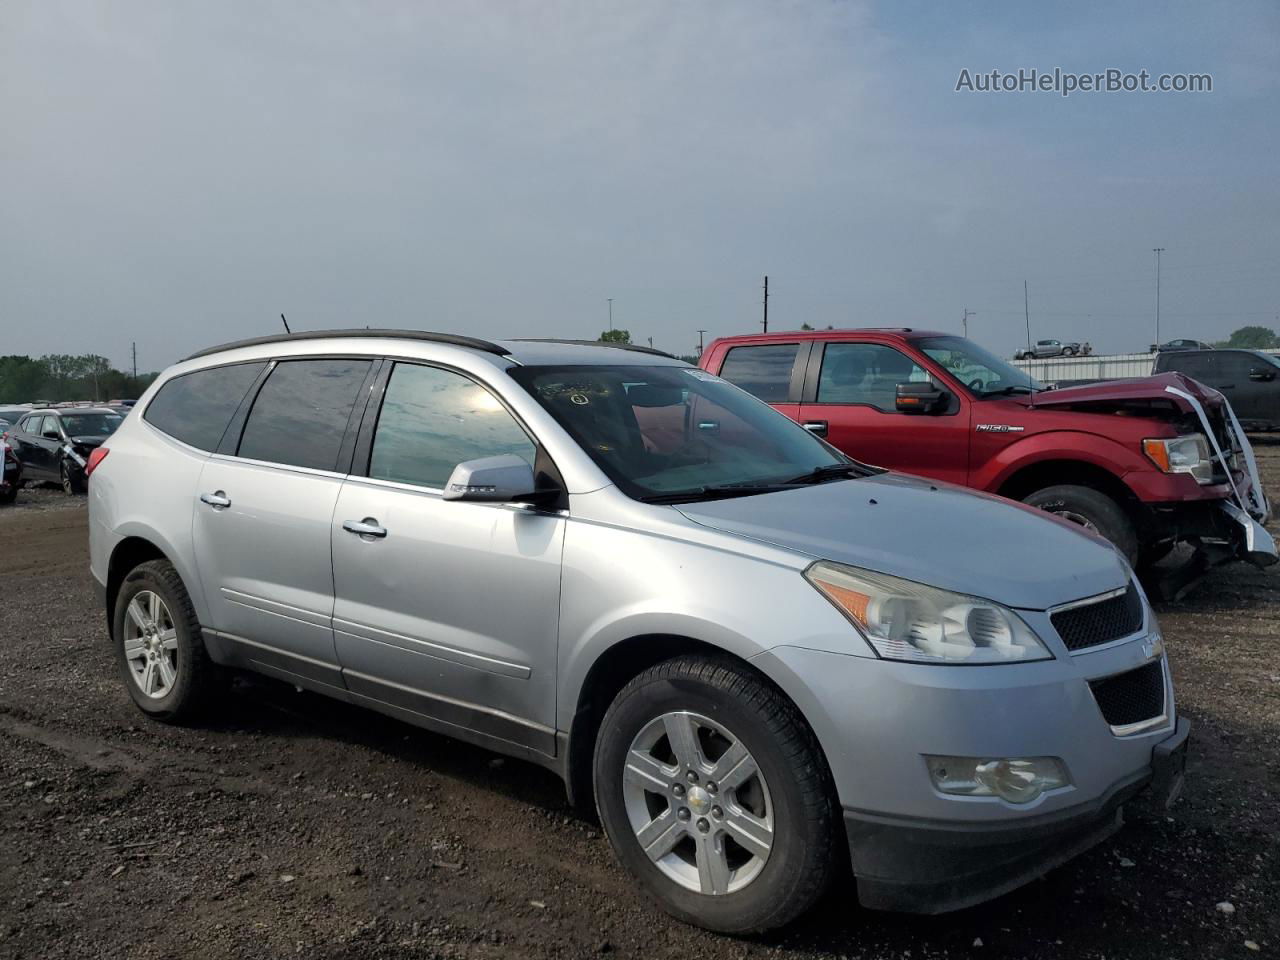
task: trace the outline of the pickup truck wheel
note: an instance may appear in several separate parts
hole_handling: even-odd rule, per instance
[[[1092,488],[1076,485],[1055,485],[1035,492],[1024,498],[1023,502],[1078,524],[1103,537],[1116,546],[1132,565],[1138,562],[1139,546],[1135,527],[1123,509],[1114,499]]]
[[[705,656],[685,656],[660,663],[637,676],[619,693],[603,718],[594,754],[594,792],[600,818],[617,858],[663,909],[680,919],[721,933],[742,934],[785,925],[813,904],[834,877],[838,831],[833,784],[815,739],[794,705],[748,670],[729,661]]]
[[[112,632],[120,673],[133,702],[148,716],[168,723],[183,722],[197,715],[223,686],[224,672],[208,657],[196,614],[177,570],[166,560],[144,562],[125,576],[117,596]]]

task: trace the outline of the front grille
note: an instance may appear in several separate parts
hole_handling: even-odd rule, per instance
[[[1070,607],[1051,614],[1051,622],[1069,651],[1075,651],[1114,641],[1138,632],[1143,626],[1143,604],[1138,592],[1131,584],[1125,593],[1099,601]]]
[[[1145,665],[1127,672],[1090,682],[1090,688],[1105,720],[1113,728],[1135,724],[1161,716],[1164,712],[1165,685],[1161,661],[1155,660]]]

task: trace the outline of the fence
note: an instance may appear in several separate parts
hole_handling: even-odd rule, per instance
[[[1115,355],[1097,355],[1082,357],[1023,360],[1012,361],[1015,366],[1029,373],[1038,380],[1047,383],[1062,381],[1113,379],[1144,377],[1151,374],[1156,354],[1151,353]],[[1280,356],[1280,349],[1270,349],[1259,352]]]

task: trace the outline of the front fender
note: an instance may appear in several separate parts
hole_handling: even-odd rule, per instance
[[[1134,471],[1145,470],[1152,472],[1139,453],[1128,446],[1099,434],[1073,431],[1055,431],[1028,436],[1003,448],[973,472],[971,486],[996,494],[1017,471],[1038,463],[1059,460],[1068,460],[1086,463],[1108,473],[1127,485],[1126,476]]]

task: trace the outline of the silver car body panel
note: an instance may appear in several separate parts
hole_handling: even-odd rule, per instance
[[[1070,656],[1048,620],[1054,606],[1123,588],[1132,574],[1110,545],[1045,514],[956,487],[892,475],[827,483],[803,490],[675,507],[641,503],[624,495],[546,411],[506,374],[517,363],[676,364],[651,355],[555,344],[511,343],[512,357],[408,339],[337,338],[243,347],[179,364],[157,379],[107,445],[111,453],[90,483],[91,570],[105,585],[112,551],[126,536],[148,539],[172,561],[186,584],[215,658],[235,662],[565,771],[564,747],[592,666],[618,644],[655,636],[687,638],[747,660],[785,691],[809,721],[828,759],[840,802],[847,809],[925,818],[992,822],[1036,815],[1089,800],[1150,767],[1152,743],[1169,733],[1165,727],[1123,739],[1112,734],[1093,699],[1088,682],[1142,665],[1155,619],[1133,640]],[[217,364],[308,355],[385,356],[443,365],[475,377],[501,397],[552,457],[568,489],[568,510],[554,514],[507,506],[444,501],[438,491],[211,456],[167,437],[144,420],[148,403],[170,377]],[[1015,606],[1055,656],[1043,662],[969,667],[881,661],[840,612],[802,577],[816,558],[851,564]],[[1063,757],[1073,782],[1022,808],[991,798],[944,796],[931,787],[924,755]],[[388,534],[371,542],[342,526],[373,518]],[[220,489],[232,503],[224,509],[197,499]],[[1166,678],[1166,717],[1177,722]]]

